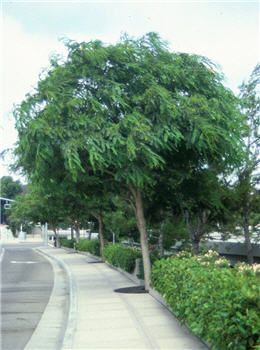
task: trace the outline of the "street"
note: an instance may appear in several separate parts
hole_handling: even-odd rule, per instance
[[[18,350],[23,349],[29,340],[37,325],[48,302],[53,286],[53,272],[52,267],[48,261],[32,249],[40,244],[24,243],[18,244],[3,244],[0,251],[1,281],[1,344],[0,348],[3,350]]]

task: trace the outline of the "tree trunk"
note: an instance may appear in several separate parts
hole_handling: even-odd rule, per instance
[[[76,241],[78,244],[80,237],[80,231],[78,223],[75,223],[75,227],[76,237]]]
[[[198,255],[199,253],[200,243],[199,245],[200,241],[197,238],[195,234],[195,238],[193,234],[192,241],[192,252],[194,255]]]
[[[163,244],[164,240],[164,236],[163,234],[162,227],[160,230],[158,242],[159,254],[161,258],[164,254],[164,248]]]
[[[57,230],[55,226],[53,229],[55,237],[55,246],[56,248],[60,248],[60,239],[58,233],[57,235]]]
[[[137,226],[140,234],[140,237],[141,245],[144,270],[145,289],[148,291],[150,287],[151,265],[149,251],[148,240],[147,235],[146,224],[144,214],[142,198],[141,191],[137,189],[131,188],[130,189],[134,197],[135,203],[135,213],[137,222]]]
[[[247,256],[247,260],[249,264],[253,264],[254,260],[253,253],[253,249],[252,245],[251,240],[249,229],[249,216],[247,208],[244,209],[243,218],[243,227],[245,239],[246,251]]]
[[[104,259],[104,251],[105,243],[104,236],[104,232],[103,217],[101,211],[97,216],[98,223],[99,227],[99,232],[100,248],[100,254],[103,261]]]
[[[74,239],[74,230],[72,226],[71,227],[71,239]]]
[[[190,214],[188,210],[186,209],[184,212],[185,220],[187,228],[192,246],[192,252],[194,255],[198,255],[199,253],[199,246],[200,240],[199,236],[193,226],[190,220]]]

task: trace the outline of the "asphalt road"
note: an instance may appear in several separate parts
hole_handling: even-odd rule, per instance
[[[23,349],[29,340],[36,327],[47,304],[52,290],[54,277],[52,267],[48,261],[32,249],[36,244],[23,243],[25,244],[4,244],[0,253],[1,267],[1,344],[0,348],[3,350],[18,350]]]

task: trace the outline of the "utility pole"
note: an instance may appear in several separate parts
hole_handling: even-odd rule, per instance
[[[16,201],[8,198],[0,197],[0,226],[2,223],[2,213],[3,215],[2,208],[2,201],[7,203],[6,206],[10,204],[10,202],[12,202]],[[7,208],[5,209],[10,209],[10,206]]]
[[[48,223],[46,222],[44,226],[44,240],[45,246],[48,246]]]

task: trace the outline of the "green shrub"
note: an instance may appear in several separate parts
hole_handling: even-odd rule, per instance
[[[74,243],[76,242],[75,239],[73,239],[61,238],[60,241],[60,245],[64,247],[70,248],[74,248]]]
[[[137,258],[141,258],[141,251],[135,248],[129,247],[125,247],[119,244],[110,244],[105,247],[104,251],[104,255],[107,262],[114,266],[118,267],[130,273],[134,272],[135,265],[135,261]]]
[[[212,349],[219,350],[239,350],[258,349],[260,338],[260,282],[258,273],[255,268],[241,269],[241,266],[232,270],[225,259],[218,259],[215,253],[209,253],[203,256],[192,257],[187,254],[181,254],[177,257],[173,257],[161,260],[155,262],[152,269],[152,285],[164,298],[176,316],[186,323],[189,328],[197,335],[209,343]],[[248,274],[248,269],[252,270]]]
[[[99,256],[100,256],[100,244],[99,240],[96,240],[80,239],[78,243],[76,243],[76,248],[77,250],[82,251],[88,252],[94,255]]]

